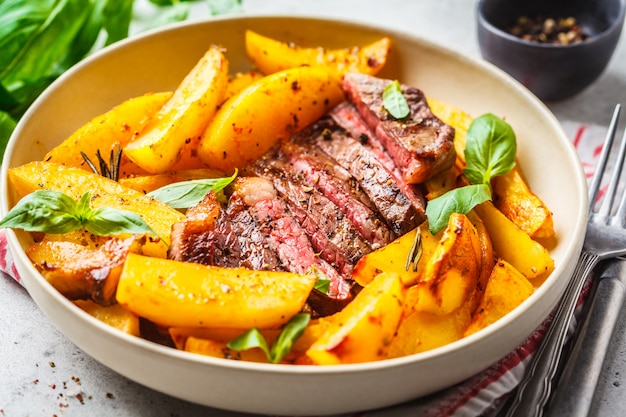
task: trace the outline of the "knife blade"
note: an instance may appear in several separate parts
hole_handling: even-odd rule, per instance
[[[552,398],[549,403],[546,415],[552,417],[584,417],[588,415],[607,351],[626,295],[626,260],[622,259],[608,260],[600,265],[594,287],[588,301],[589,305],[584,316],[578,332],[574,335],[573,345]]]

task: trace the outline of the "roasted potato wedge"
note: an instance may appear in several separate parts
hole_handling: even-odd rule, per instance
[[[151,120],[149,124],[141,131],[123,148],[125,153],[130,159],[149,173],[161,173],[167,171],[180,159],[180,155],[186,145],[192,147],[197,146],[200,137],[225,97],[228,81],[229,67],[228,62],[221,48],[213,45],[187,75],[171,97]]]
[[[247,29],[245,36],[245,43],[247,55],[256,67],[265,74],[270,74],[291,68],[303,66],[322,66],[331,70],[339,76],[348,72],[358,72],[371,75],[375,75],[385,65],[391,44],[390,38],[384,37],[367,45],[341,49],[328,50],[323,48],[308,48],[282,42],[259,34]]]
[[[164,327],[202,327],[247,329],[255,327],[270,328],[284,324],[302,309],[316,280],[315,276],[271,271],[255,271],[242,268],[230,269],[131,254],[127,258],[121,274],[116,295],[118,302],[136,314]]]
[[[401,318],[403,309],[404,287],[398,275],[393,273],[384,273],[376,276],[355,298],[352,302],[341,311],[330,317],[330,323],[320,337],[310,347],[306,352],[307,357],[314,363],[320,365],[326,365],[364,362],[384,359],[390,343],[395,333]]]
[[[473,208],[483,221],[491,239],[496,255],[512,265],[527,278],[531,280],[539,280],[548,276],[554,270],[554,261],[551,257],[549,251],[539,243],[531,239],[529,235],[520,229],[491,203],[488,201]]]
[[[407,302],[413,298],[416,302],[411,306],[415,311],[426,312],[434,314],[449,314],[471,299],[476,288],[481,274],[481,267],[482,257],[480,240],[476,229],[466,215],[455,213],[450,216],[448,226],[444,231],[440,241],[434,252],[425,264],[420,273],[418,284],[407,291]]]
[[[111,305],[106,307],[89,300],[77,300],[73,302],[83,310],[97,319],[127,334],[135,336],[140,336],[140,327],[139,318],[134,314],[118,304]]]
[[[80,168],[91,171],[81,154],[83,153],[98,166],[97,161],[97,155],[99,151],[105,161],[109,161],[109,155],[117,143],[122,148],[140,131],[144,128],[161,108],[172,96],[172,92],[163,92],[159,93],[151,93],[126,100],[107,112],[92,119],[76,131],[60,144],[52,149],[44,156],[43,160]],[[143,169],[134,164],[123,155],[120,164],[120,176],[145,173]]]
[[[160,239],[147,239],[142,248],[144,254],[157,257],[166,257],[172,225],[184,218],[183,214],[174,209],[135,190],[125,187],[114,181],[76,167],[69,167],[55,163],[38,161],[8,169],[8,178],[17,194],[21,197],[37,190],[47,189],[64,193],[76,200],[80,199],[86,192],[92,192],[92,198],[90,203],[92,207],[109,207],[131,211],[141,216],[144,220],[155,232]]]
[[[391,243],[380,248],[375,251],[365,255],[357,262],[353,271],[352,276],[359,285],[365,286],[371,282],[378,273],[388,272],[392,272],[399,275],[404,285],[408,287],[417,283],[421,271],[430,259],[436,248],[443,232],[433,236],[425,223],[418,228],[396,239]],[[416,271],[411,266],[407,272],[406,267],[406,260],[413,244],[418,230],[421,236],[422,252]]]
[[[245,88],[226,102],[219,110],[203,135],[199,146],[198,153],[203,162],[209,166],[230,174],[237,168],[241,168],[258,158],[281,140],[285,140],[295,133],[318,119],[343,99],[344,95],[337,80],[325,69],[310,67],[300,67],[279,72],[265,77]]]
[[[481,301],[473,315],[471,322],[464,334],[468,335],[476,332],[495,322],[514,309],[531,295],[534,291],[534,286],[520,273],[510,264],[500,259],[497,262],[490,277]]]
[[[130,252],[139,250],[139,245],[133,237],[122,240],[114,238],[108,240],[100,247],[93,249],[71,241],[44,241],[32,244],[27,250],[26,254],[36,267],[51,285],[70,300],[83,299],[90,299],[99,304],[106,306],[116,303],[115,294],[124,261]]]

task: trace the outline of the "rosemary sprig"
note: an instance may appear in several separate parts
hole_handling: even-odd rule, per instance
[[[406,261],[405,265],[405,269],[407,272],[411,270],[411,265],[413,265],[412,270],[413,272],[417,272],[418,264],[423,252],[422,244],[421,231],[421,226],[417,226],[416,235],[413,243],[409,251]]]
[[[108,164],[102,155],[99,149],[96,151],[96,155],[99,165],[99,169],[84,152],[80,152],[82,157],[94,173],[113,180],[118,181],[119,180],[120,166],[122,151],[119,143],[116,143],[113,149],[111,150]]]

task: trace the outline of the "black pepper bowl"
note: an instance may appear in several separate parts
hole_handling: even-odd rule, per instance
[[[621,35],[626,7],[626,0],[479,0],[477,8],[477,17],[478,39],[482,55],[485,59],[506,71],[544,101],[555,101],[571,97],[585,89],[599,77],[609,63]],[[588,37],[581,42],[560,44],[542,43],[511,34],[510,29],[514,27],[519,18],[524,16],[530,18],[542,17],[555,19],[573,17],[580,29]]]

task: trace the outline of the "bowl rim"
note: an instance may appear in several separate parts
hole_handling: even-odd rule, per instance
[[[508,41],[535,48],[549,50],[566,50],[589,46],[590,47],[611,35],[614,31],[619,30],[623,26],[626,15],[626,0],[619,0],[620,10],[617,16],[606,29],[590,37],[582,42],[562,45],[558,44],[542,43],[525,40],[509,33],[493,24],[484,14],[484,5],[488,0],[478,0],[476,7],[476,13],[478,28],[482,27],[486,30]]]
[[[56,302],[77,314],[79,318],[111,337],[140,348],[176,359],[202,364],[250,371],[286,374],[322,375],[367,372],[383,368],[402,367],[409,363],[424,362],[434,357],[447,356],[458,350],[465,350],[486,336],[499,333],[525,312],[526,306],[552,288],[554,280],[548,279],[523,303],[500,320],[473,334],[443,346],[415,354],[378,361],[328,366],[302,366],[286,364],[274,364],[236,361],[196,354],[161,345],[151,341],[124,333],[100,321],[77,306],[55,289],[35,268],[27,257],[14,230],[7,228],[6,233],[10,249],[17,250],[12,256],[19,257],[36,281],[45,286]],[[470,57],[461,52],[423,37],[384,25],[348,19],[306,14],[280,13],[258,13],[241,16],[221,16],[199,20],[182,22],[151,30],[120,41],[96,52],[67,71],[51,84],[32,104],[18,123],[9,140],[0,171],[0,216],[5,216],[9,210],[7,166],[19,135],[30,116],[55,88],[67,78],[115,50],[128,47],[136,42],[149,37],[194,26],[202,26],[216,21],[231,20],[280,19],[301,19],[346,25],[388,33],[392,37],[402,37],[425,47],[437,49],[446,56],[451,56],[467,65],[489,72],[500,81],[510,85],[514,90],[539,109],[559,134],[569,158],[578,158],[575,148],[565,133],[560,123],[546,105],[521,84],[501,69],[483,59]],[[575,225],[573,238],[565,249],[565,253],[578,253],[581,247],[587,219]],[[580,163],[574,179],[579,188],[586,185],[583,169]],[[564,270],[567,266],[562,263],[554,268],[551,277]],[[586,193],[582,193],[580,207],[587,207]],[[21,278],[28,289],[31,276]]]

